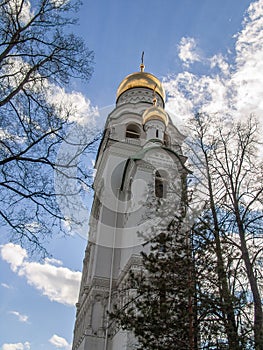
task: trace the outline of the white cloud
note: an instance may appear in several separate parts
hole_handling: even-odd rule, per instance
[[[31,346],[30,348],[30,343],[28,342],[24,342],[26,343],[13,343],[7,344],[7,343],[2,345],[2,350],[30,350]]]
[[[68,3],[70,1],[68,0],[51,0],[51,1],[56,7],[60,7],[63,6],[63,5]]]
[[[81,124],[91,124],[96,122],[96,118],[99,114],[97,108],[91,106],[91,102],[85,96],[79,92],[74,92],[68,93],[63,88],[53,85],[49,84],[48,89],[46,89],[46,98],[47,102],[55,107],[58,114],[63,118],[69,116],[69,120]]]
[[[72,349],[71,348],[71,344],[68,343],[67,340],[55,334],[49,339],[49,342],[57,348],[68,350]]]
[[[243,23],[243,28],[240,32],[236,34],[235,52],[233,57],[229,57],[233,63],[231,66],[228,62],[228,58],[219,53],[210,58],[202,60],[206,65],[209,61],[211,70],[208,75],[198,75],[185,71],[176,75],[170,75],[165,79],[164,84],[168,97],[167,105],[177,117],[186,118],[193,115],[197,112],[205,111],[209,113],[230,114],[237,118],[246,117],[252,113],[260,117],[263,115],[263,7],[263,0],[259,0],[250,4],[245,16]],[[183,38],[180,45],[179,56],[183,62],[188,64],[199,59],[199,55],[195,53],[195,41]],[[231,55],[230,51],[227,55]]]
[[[260,0],[253,3],[249,6],[242,31],[235,37],[237,38],[236,45],[236,69],[231,79],[232,87],[236,92],[234,100],[236,107],[240,113],[245,114],[253,112],[259,115],[263,113],[263,1]]]
[[[26,250],[21,247],[21,246],[13,244],[14,243],[7,243],[9,244],[2,245],[0,246],[2,259],[4,260],[11,265],[11,269],[15,272],[16,272],[18,268],[22,265],[24,260],[27,256]]]
[[[1,286],[7,289],[12,289],[13,287],[5,283],[1,283]]]
[[[205,111],[211,113],[222,113],[226,110],[227,96],[227,85],[223,78],[218,75],[213,77],[209,76],[205,76],[199,77],[192,73],[188,72],[178,74],[177,76],[168,77],[164,83],[168,98],[166,105],[168,109],[172,111],[174,115],[182,119],[182,120],[187,119],[192,116],[197,111]]]
[[[63,262],[60,260],[53,258],[45,258],[45,263],[50,264],[57,265],[59,266],[63,265]]]
[[[19,275],[27,278],[28,283],[38,289],[52,301],[56,301],[64,304],[73,305],[76,303],[77,299],[81,274],[80,272],[71,271],[71,270],[67,268],[54,266],[50,264],[42,264],[35,262],[25,262],[19,271]]]
[[[10,133],[8,130],[1,128],[0,129],[0,139],[7,139],[12,140],[18,143],[22,143],[26,140],[24,138]]]
[[[92,106],[90,100],[85,97],[82,93],[74,91],[68,92],[63,88],[49,82],[49,80],[41,76],[37,71],[31,74],[32,79],[26,84],[26,88],[34,92],[40,92],[45,98],[47,103],[54,107],[57,114],[62,119],[67,119],[71,122],[75,122],[83,125],[92,123],[94,127],[99,115],[97,107]],[[25,79],[25,77],[32,68],[30,64],[26,62],[20,57],[12,57],[7,59],[4,69],[6,73],[6,78],[2,80],[2,85],[16,87]],[[0,136],[18,138],[13,135],[8,135],[7,131],[3,129],[0,129]],[[37,125],[33,125],[37,128],[41,127]]]
[[[213,68],[218,67],[220,69],[221,73],[225,75],[229,75],[230,71],[230,69],[229,65],[226,60],[220,52],[219,54],[215,55],[211,58],[210,59],[210,67]]]
[[[22,24],[26,24],[31,18],[32,17],[31,6],[30,1],[26,0],[27,1],[19,0],[9,0],[7,3],[8,6],[10,10],[14,13],[18,15],[18,17]]]
[[[179,45],[178,46],[178,55],[182,62],[187,66],[190,66],[188,65],[197,61],[200,61],[200,57],[198,52],[196,42],[194,38],[187,37],[183,37],[181,40]]]
[[[15,315],[18,319],[20,322],[27,323],[28,321],[28,316],[26,315],[21,314],[17,311],[9,311],[9,313]]]
[[[55,301],[67,305],[75,305],[77,300],[81,276],[81,272],[77,272],[61,266],[55,266],[53,262],[57,265],[61,261],[47,260],[43,263],[28,261],[26,250],[17,245],[10,243],[5,245],[2,245],[0,251],[2,259],[9,263],[11,265],[11,269],[20,276],[24,276],[29,284],[42,292],[42,294],[47,296],[51,301]]]

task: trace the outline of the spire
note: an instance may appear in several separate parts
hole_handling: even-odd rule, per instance
[[[141,61],[140,68],[141,72],[144,72],[145,67],[144,62],[144,51],[142,52]]]
[[[157,85],[156,83],[153,90],[153,106],[156,106],[157,104],[156,91],[155,92]]]
[[[121,83],[120,84],[117,91],[117,102],[121,94],[130,89],[137,88],[147,88],[153,91],[154,86],[155,88],[155,95],[157,98],[157,93],[161,98],[162,102],[159,102],[163,105],[164,105],[165,97],[165,93],[161,83],[159,79],[152,74],[144,71],[145,66],[144,63],[144,52],[142,52],[140,66],[140,70],[125,77]],[[151,95],[150,97],[150,101],[148,97],[148,102],[153,102],[152,101]]]

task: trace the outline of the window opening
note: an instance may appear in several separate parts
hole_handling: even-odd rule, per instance
[[[156,133],[156,138],[160,137],[159,136],[159,130],[157,128]]]
[[[99,218],[100,210],[101,206],[101,202],[98,196],[95,193],[94,200],[92,211],[93,216],[97,221]]]
[[[163,179],[158,171],[156,171],[155,176],[155,196],[159,198],[163,198],[164,196],[164,186]]]
[[[129,138],[140,138],[140,129],[137,125],[131,124],[132,125],[128,125],[126,131],[126,137]]]

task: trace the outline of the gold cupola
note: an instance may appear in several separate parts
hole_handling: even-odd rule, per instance
[[[168,124],[168,118],[167,114],[164,109],[155,105],[153,105],[153,106],[145,110],[144,114],[143,112],[142,121],[143,125],[144,125],[150,120],[158,120],[162,121],[165,125],[166,127]]]
[[[124,79],[120,84],[117,91],[117,99],[126,91],[133,88],[146,88],[150,89],[155,92],[161,97],[163,102],[165,102],[165,93],[161,83],[159,79],[152,74],[147,72],[144,72],[144,66],[143,62],[140,66],[141,71],[133,73],[124,78]]]

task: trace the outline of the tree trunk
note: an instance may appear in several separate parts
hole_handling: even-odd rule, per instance
[[[236,350],[241,349],[239,343],[239,337],[237,328],[232,300],[232,296],[229,290],[222,252],[222,249],[220,239],[220,231],[219,224],[216,211],[216,206],[214,201],[214,197],[208,159],[206,152],[204,151],[207,177],[209,194],[210,206],[212,213],[214,228],[213,232],[215,240],[216,247],[217,267],[217,272],[219,283],[219,289],[220,295],[222,299],[222,306],[221,306],[224,317],[225,330],[227,335],[230,350]]]
[[[256,276],[254,273],[252,264],[250,259],[245,237],[245,231],[242,219],[241,218],[238,204],[236,198],[232,198],[234,199],[234,213],[236,218],[239,234],[241,246],[242,257],[245,264],[247,277],[250,285],[251,291],[253,296],[254,310],[254,326],[255,348],[257,350],[263,350],[263,314],[261,298]]]

